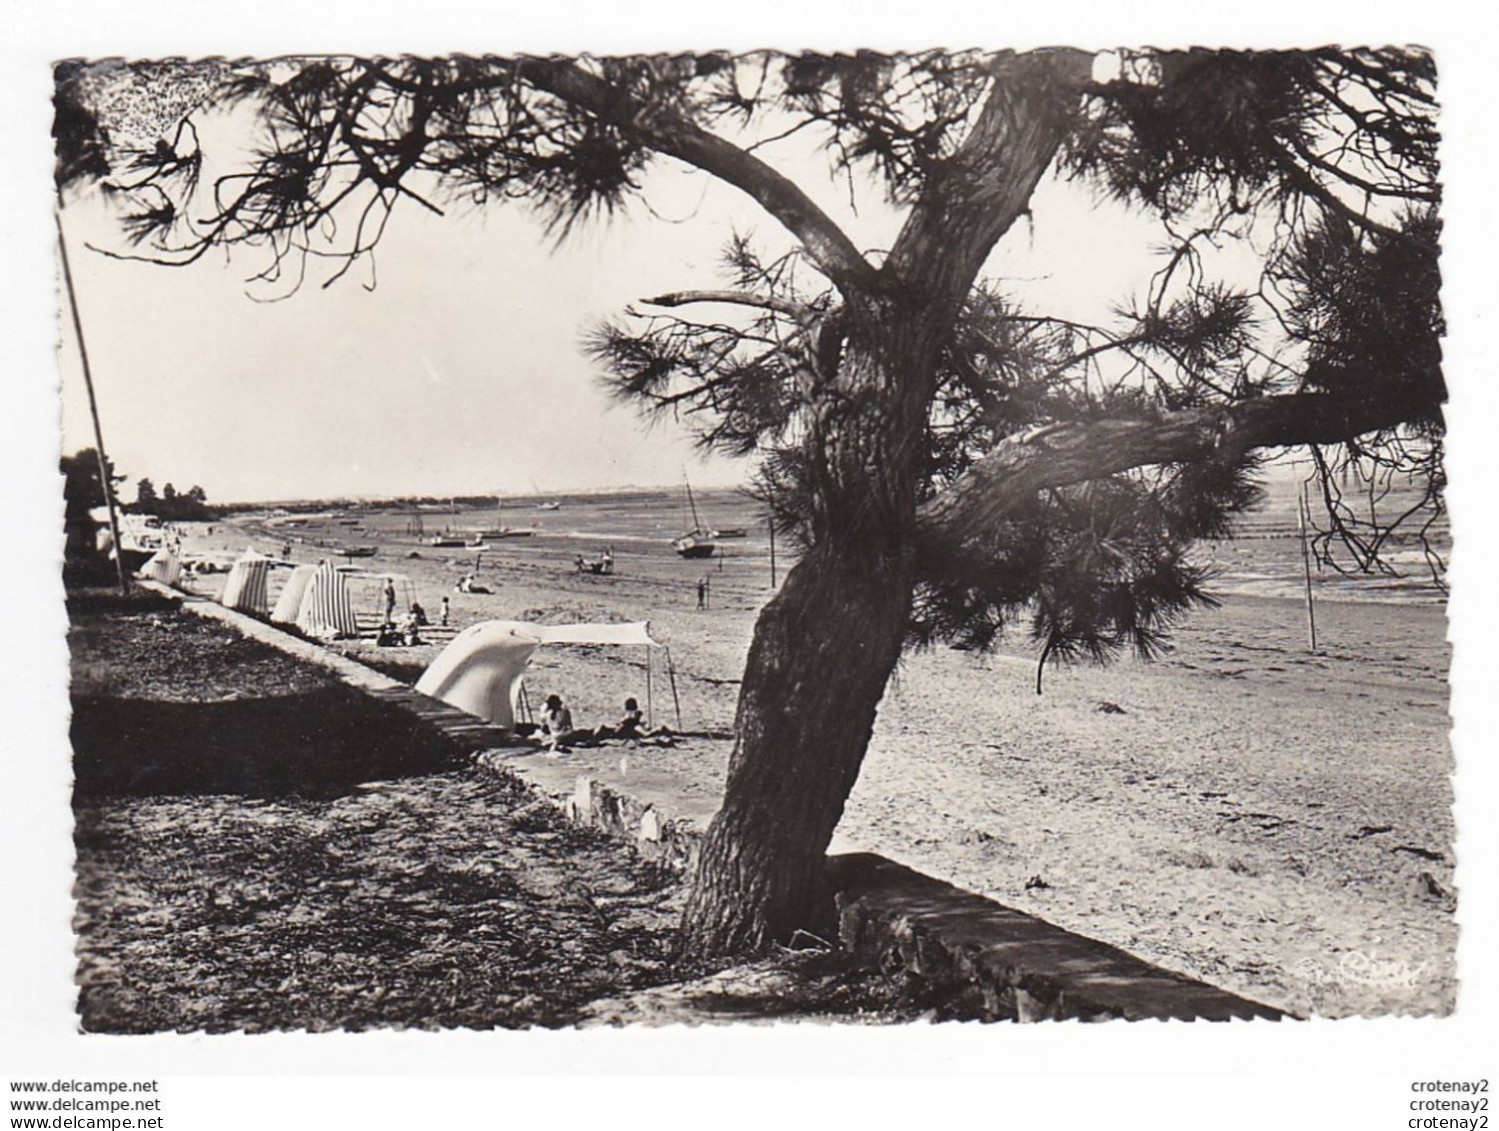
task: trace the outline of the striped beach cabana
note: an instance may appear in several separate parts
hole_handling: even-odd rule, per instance
[[[221,604],[226,607],[258,615],[266,615],[269,611],[269,576],[272,564],[271,559],[250,549],[232,565],[221,599]]]
[[[316,568],[307,584],[296,622],[299,629],[310,636],[322,638],[357,636],[358,632],[356,616],[345,576],[330,563],[325,561]]]
[[[165,547],[156,552],[138,571],[137,576],[159,582],[174,587],[179,587],[183,565],[178,555]]]
[[[289,575],[270,614],[270,622],[278,624],[296,624],[307,589],[317,567],[309,564],[303,564],[295,567]]]

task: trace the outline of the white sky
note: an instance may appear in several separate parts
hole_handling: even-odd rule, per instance
[[[314,279],[286,301],[267,304],[248,299],[244,280],[266,264],[253,250],[212,256],[183,269],[117,261],[87,250],[86,242],[120,247],[95,191],[69,204],[64,217],[107,448],[122,472],[185,488],[198,483],[214,501],[361,495],[560,492],[593,487],[679,483],[685,467],[694,485],[723,487],[745,481],[746,462],[703,455],[671,421],[649,428],[633,409],[606,396],[578,341],[586,327],[633,301],[669,290],[722,285],[715,273],[718,254],[734,228],[785,245],[780,227],[736,190],[665,160],[652,168],[645,199],[609,221],[581,225],[560,249],[525,206],[461,207],[440,218],[408,203],[393,216],[377,253],[378,287],[368,292],[361,266],[325,291]],[[1157,229],[1110,206],[1096,212],[1085,190],[1048,184],[1036,199],[1034,221],[1017,223],[990,266],[1051,312],[1086,319],[1146,281],[1152,265],[1141,254]],[[899,220],[871,191],[851,213],[846,186],[806,144],[786,143],[775,156],[863,248],[889,247]],[[62,353],[64,450],[93,444],[71,324],[63,320]]]

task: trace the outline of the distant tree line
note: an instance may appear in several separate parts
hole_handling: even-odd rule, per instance
[[[151,479],[142,477],[137,484],[135,502],[125,509],[133,513],[154,515],[162,519],[172,521],[201,521],[215,518],[215,511],[207,505],[204,489],[196,484],[185,492],[180,492],[168,481],[158,493]]]
[[[171,521],[209,520],[219,517],[219,509],[207,505],[205,489],[196,485],[181,493],[170,481],[158,492],[152,480],[144,477],[137,481],[135,502],[121,506],[125,512],[152,515]],[[90,522],[90,511],[107,503],[100,476],[98,455],[94,448],[86,448],[74,454],[61,457],[60,468],[64,481],[65,517],[68,522]],[[120,486],[126,478],[111,460],[108,464],[111,485],[118,500]]]

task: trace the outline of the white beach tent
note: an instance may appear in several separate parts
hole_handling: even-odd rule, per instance
[[[510,621],[484,621],[463,630],[436,657],[416,685],[416,690],[445,702],[497,726],[513,728],[524,673],[532,653],[543,644],[639,645],[650,648],[663,647],[650,636],[648,623],[544,625]]]
[[[177,588],[181,582],[182,564],[180,558],[171,550],[164,547],[156,552],[137,572],[137,576],[159,582]]]
[[[296,621],[298,628],[308,635],[321,638],[358,635],[357,621],[344,574],[326,560],[316,568],[307,584]]]
[[[317,568],[310,564],[303,564],[295,567],[290,574],[270,614],[270,622],[278,624],[294,624],[298,618],[307,588]]]
[[[231,567],[220,601],[224,607],[264,616],[269,610],[269,575],[272,564],[271,559],[249,548]]]

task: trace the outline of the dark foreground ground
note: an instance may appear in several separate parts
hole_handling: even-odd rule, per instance
[[[737,972],[716,970],[678,956],[676,928],[683,896],[679,881],[600,836],[569,826],[552,807],[515,782],[483,773],[408,719],[283,655],[157,599],[75,594],[70,602],[74,717],[79,1007],[83,1028],[99,1032],[556,1026],[638,1020],[657,1022],[793,1016],[888,1021],[952,1015],[833,955],[787,956]],[[652,990],[649,1010],[631,1007],[636,994]]]

